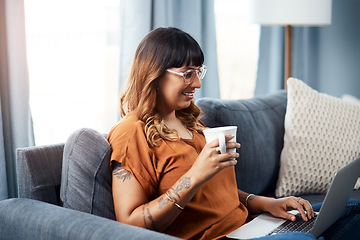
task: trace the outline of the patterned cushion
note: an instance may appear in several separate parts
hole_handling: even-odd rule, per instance
[[[339,99],[325,94],[319,93],[308,86],[300,80],[292,78],[288,80],[288,100],[287,111],[285,117],[285,126],[284,147],[281,154],[280,171],[275,194],[278,197],[291,195],[312,194],[317,194],[326,193],[335,172],[340,168],[358,157],[360,153],[360,105],[351,104]],[[360,186],[358,181],[357,188]]]
[[[112,196],[111,183],[110,157],[111,153],[111,149],[109,144],[104,136],[96,131],[91,129],[84,128],[77,131],[72,134],[67,141],[64,148],[61,187],[60,196],[64,207],[77,210],[112,219],[115,219]]]

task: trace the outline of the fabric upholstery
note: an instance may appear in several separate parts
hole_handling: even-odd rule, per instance
[[[20,239],[33,240],[46,240],[50,239],[57,240],[71,240],[122,239],[126,240],[131,239],[137,240],[144,239],[154,239],[158,240],[167,239],[178,239],[167,235],[141,228],[124,224],[104,218],[65,208],[30,199],[9,199],[0,202],[0,240],[4,239],[8,240],[12,239],[16,240]]]
[[[18,191],[19,198],[29,198],[38,200],[58,205],[60,204],[60,194],[59,196],[61,179],[62,159],[62,155],[64,147],[64,144],[56,144],[52,145],[31,147],[17,149],[17,169]]]
[[[283,125],[286,106],[287,93],[284,91],[280,91],[262,98],[256,98],[244,100],[223,100],[206,98],[197,100],[196,104],[202,109],[204,115],[201,120],[209,127],[214,127],[235,125],[238,126],[237,133],[237,141],[241,144],[241,148],[237,150],[240,155],[236,167],[236,175],[238,186],[241,189],[248,192],[258,194],[271,194],[275,189],[278,174],[280,154],[283,146],[283,141],[284,129]]]
[[[360,105],[352,104],[326,94],[315,91],[300,80],[293,78],[287,80],[288,86],[288,96],[287,111],[285,117],[285,126],[284,147],[281,154],[279,177],[276,190],[276,197],[292,195],[307,194],[325,194],[330,185],[332,179],[337,170],[359,157],[360,153]],[[358,181],[357,189],[360,185]]]
[[[111,153],[111,149],[109,144],[104,136],[93,129],[83,128],[73,133],[67,141],[64,148],[61,187],[60,195],[64,207],[81,211],[112,219],[115,219],[112,196],[111,183],[110,157]]]

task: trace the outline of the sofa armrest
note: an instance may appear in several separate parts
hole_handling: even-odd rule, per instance
[[[66,240],[75,239],[73,240],[104,239],[178,239],[171,236],[141,228],[124,224],[108,219],[70,209],[65,208],[35,200],[16,198],[0,201],[0,240],[5,239],[18,239],[39,240],[43,239]]]
[[[62,163],[64,144],[53,144],[55,145],[36,146],[17,149],[17,170],[18,188],[19,198],[29,198],[39,200],[57,205],[60,205],[60,189],[61,179]]]

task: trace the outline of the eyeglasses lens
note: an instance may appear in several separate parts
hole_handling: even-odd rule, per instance
[[[185,81],[186,85],[187,84],[191,83],[194,79],[196,77],[198,77],[201,81],[204,77],[206,72],[206,68],[205,67],[201,67],[197,70],[191,69],[183,73],[183,77]]]
[[[204,72],[205,69],[201,67],[198,71],[198,75],[199,79],[201,79],[202,80],[205,74],[205,70]]]
[[[188,70],[190,71],[185,72],[183,76],[184,76],[185,80],[191,80],[195,75],[195,71],[193,70]]]

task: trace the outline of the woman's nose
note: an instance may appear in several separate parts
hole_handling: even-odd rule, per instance
[[[201,88],[202,84],[200,79],[197,75],[191,83],[190,86],[196,88]]]

